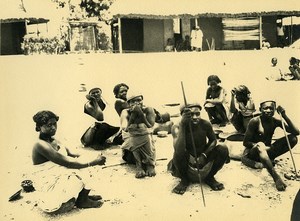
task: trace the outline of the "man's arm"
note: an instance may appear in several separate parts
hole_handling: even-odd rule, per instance
[[[151,107],[146,107],[145,110],[146,117],[143,113],[144,120],[143,118],[143,120],[147,127],[150,128],[154,126],[155,122],[155,113],[153,108]]]
[[[127,107],[128,109],[128,105],[126,101],[119,99],[118,98],[115,102],[115,109],[119,116],[121,116],[122,110],[126,109]]]
[[[230,110],[231,113],[235,113],[239,110],[236,108],[235,96],[235,92],[233,91],[231,91],[231,95]]]
[[[247,128],[244,139],[243,144],[246,148],[250,149],[254,147],[254,146],[258,143],[254,142],[254,138],[256,131],[256,129],[258,125],[256,125],[260,122],[258,122],[258,118],[252,118],[249,123],[247,127]]]
[[[204,126],[207,128],[207,134],[208,142],[206,146],[207,146],[206,150],[204,152],[205,156],[208,156],[210,152],[214,149],[217,143],[216,137],[212,128],[211,124],[207,122],[207,125]]]
[[[296,136],[299,135],[299,130],[293,123],[286,114],[286,112],[284,108],[279,105],[277,108],[277,112],[281,114],[283,119],[285,120],[286,124],[284,123],[286,131]],[[282,128],[282,125],[280,121],[278,126]]]
[[[121,129],[125,131],[128,131],[128,111],[129,110],[125,109],[121,112],[120,122],[121,120],[120,124],[121,122]]]

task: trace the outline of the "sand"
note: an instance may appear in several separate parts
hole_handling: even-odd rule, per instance
[[[299,50],[285,49],[272,49],[260,51],[217,51],[181,53],[114,54],[77,54],[50,56],[45,55],[35,56],[0,56],[1,74],[0,93],[2,105],[1,112],[1,165],[0,173],[2,177],[0,211],[0,220],[94,220],[98,219],[109,220],[200,220],[271,220],[276,221],[289,220],[293,200],[299,188],[299,181],[284,179],[288,186],[285,192],[278,192],[266,170],[252,170],[242,165],[240,161],[231,160],[215,177],[225,185],[225,190],[218,192],[211,191],[208,186],[203,185],[206,205],[204,208],[199,184],[191,185],[185,194],[181,196],[171,193],[172,188],[177,184],[178,179],[171,176],[166,170],[166,166],[173,153],[172,140],[171,136],[164,138],[155,137],[158,158],[168,158],[157,162],[157,176],[140,180],[134,178],[135,170],[133,166],[127,165],[117,166],[104,169],[100,166],[82,170],[93,187],[92,192],[101,194],[105,202],[100,209],[76,209],[66,214],[58,216],[50,216],[40,211],[37,205],[37,193],[21,193],[22,199],[9,203],[7,198],[20,189],[21,182],[30,176],[31,148],[37,137],[31,117],[39,110],[50,109],[60,116],[58,126],[57,137],[69,147],[86,154],[98,154],[99,151],[81,148],[79,139],[83,132],[94,121],[82,113],[86,92],[81,92],[83,87],[87,89],[93,86],[100,86],[108,106],[105,117],[107,121],[117,125],[119,120],[113,109],[114,97],[112,91],[114,85],[121,82],[127,83],[130,87],[130,91],[138,91],[144,93],[144,103],[163,111],[178,113],[178,109],[164,107],[163,104],[182,102],[180,82],[183,81],[188,101],[196,101],[203,102],[207,86],[206,79],[211,74],[218,74],[222,81],[222,85],[229,91],[233,87],[240,84],[248,85],[256,104],[263,99],[274,99],[286,109],[288,115],[299,128],[300,122],[300,101],[299,82],[294,81],[284,82],[272,82],[265,80],[272,57],[277,57],[280,65],[287,69],[290,56],[300,57]],[[121,151],[118,145],[102,152],[107,158],[107,165],[121,163]],[[280,174],[290,173],[292,166],[291,158],[288,152],[279,158],[276,167]],[[300,158],[299,143],[293,150],[297,166]],[[240,148],[240,144],[230,143],[232,147]],[[282,131],[277,131],[278,136],[283,136]],[[207,114],[202,112],[203,118],[207,118]],[[175,122],[179,118],[172,118]]]

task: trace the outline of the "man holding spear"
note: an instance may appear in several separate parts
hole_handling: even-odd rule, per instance
[[[252,118],[249,123],[246,131],[243,143],[246,149],[242,158],[242,162],[248,162],[244,159],[249,159],[257,162],[261,162],[268,171],[272,177],[275,183],[276,187],[278,191],[283,191],[286,189],[286,185],[276,171],[273,165],[273,162],[275,158],[289,151],[290,151],[294,166],[296,175],[297,173],[291,150],[297,143],[297,135],[299,135],[299,130],[292,122],[288,117],[284,108],[280,106],[276,107],[276,101],[268,100],[261,103],[260,106],[261,115],[256,117]],[[278,127],[282,128],[285,132],[285,137],[280,138],[272,143],[272,139],[275,129]],[[282,120],[280,120],[274,117],[276,109]],[[291,133],[288,136],[286,133],[287,132]]]
[[[229,153],[226,145],[220,143],[218,144],[210,122],[200,117],[201,106],[197,103],[187,104],[182,107],[180,111],[182,117],[178,125],[175,124],[172,129],[174,152],[173,158],[168,165],[169,170],[171,170],[173,176],[179,177],[181,180],[177,186],[173,190],[174,193],[180,194],[184,194],[190,183],[195,182],[201,182],[202,180],[214,190],[216,191],[224,189],[224,185],[216,180],[214,176],[223,166],[228,158]]]

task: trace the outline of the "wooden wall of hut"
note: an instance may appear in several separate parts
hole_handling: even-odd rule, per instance
[[[146,52],[160,52],[164,51],[165,38],[164,37],[164,20],[158,19],[145,19],[143,20],[144,26],[144,46],[143,51]]]
[[[23,37],[24,37],[26,33],[25,22],[13,22],[9,23],[1,23],[0,30],[1,37],[0,44],[0,54],[3,55],[8,55],[23,54],[21,47],[21,43],[23,42]]]
[[[96,33],[97,35],[96,29],[94,25],[71,25],[70,44],[70,50],[73,51],[82,51],[97,50],[98,48],[97,42],[96,39]]]

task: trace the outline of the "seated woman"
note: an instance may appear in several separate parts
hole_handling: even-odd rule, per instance
[[[79,170],[70,170],[73,169],[79,169],[97,165],[104,165],[106,158],[100,155],[91,160],[84,159],[77,154],[70,153],[70,150],[62,146],[53,136],[56,134],[58,117],[52,111],[41,111],[33,116],[33,119],[36,124],[36,131],[39,132],[39,138],[33,147],[32,154],[32,161],[34,166],[35,188],[39,193],[40,199],[38,205],[44,211],[48,213],[57,213],[66,212],[72,209],[76,205],[77,208],[93,208],[100,207],[103,203],[100,195],[89,196],[90,189],[86,189],[85,184],[82,179],[78,176],[77,171]]]
[[[174,43],[172,39],[170,38],[167,39],[167,45],[166,43],[165,50],[166,52],[170,52],[174,51]]]
[[[129,108],[129,106],[127,102],[127,93],[129,89],[129,87],[128,85],[124,83],[119,83],[121,84],[118,84],[114,87],[113,92],[116,99],[115,104],[115,109],[119,116],[120,116],[122,111],[125,109]]]
[[[96,119],[95,125],[88,128],[86,132],[82,135],[81,141],[84,146],[89,146],[95,149],[101,149],[105,148],[105,144],[109,138],[113,143],[120,144],[117,142],[119,139],[119,133],[120,128],[112,126],[107,123],[103,122],[104,120],[104,116],[103,112],[106,106],[101,97],[102,91],[100,88],[92,88],[89,93],[86,97],[88,101],[84,106],[84,113],[89,115]]]
[[[234,88],[231,92],[231,96],[230,111],[233,115],[231,119],[231,122],[237,131],[241,133],[245,133],[246,129],[251,118],[258,115],[258,113],[254,114],[256,110],[255,105],[251,97],[251,93],[249,89],[244,85],[238,85],[240,86]]]
[[[220,124],[220,126],[225,126],[229,120],[228,119],[228,103],[226,99],[227,94],[224,88],[219,85],[221,81],[217,75],[210,75],[207,80],[207,83],[209,86],[206,93],[206,99],[204,105],[206,111],[207,111],[209,119],[212,124]]]
[[[293,76],[292,80],[300,80],[300,68],[299,66],[300,60],[294,57],[291,57],[289,61],[290,63],[289,69],[291,73],[292,77]]]

